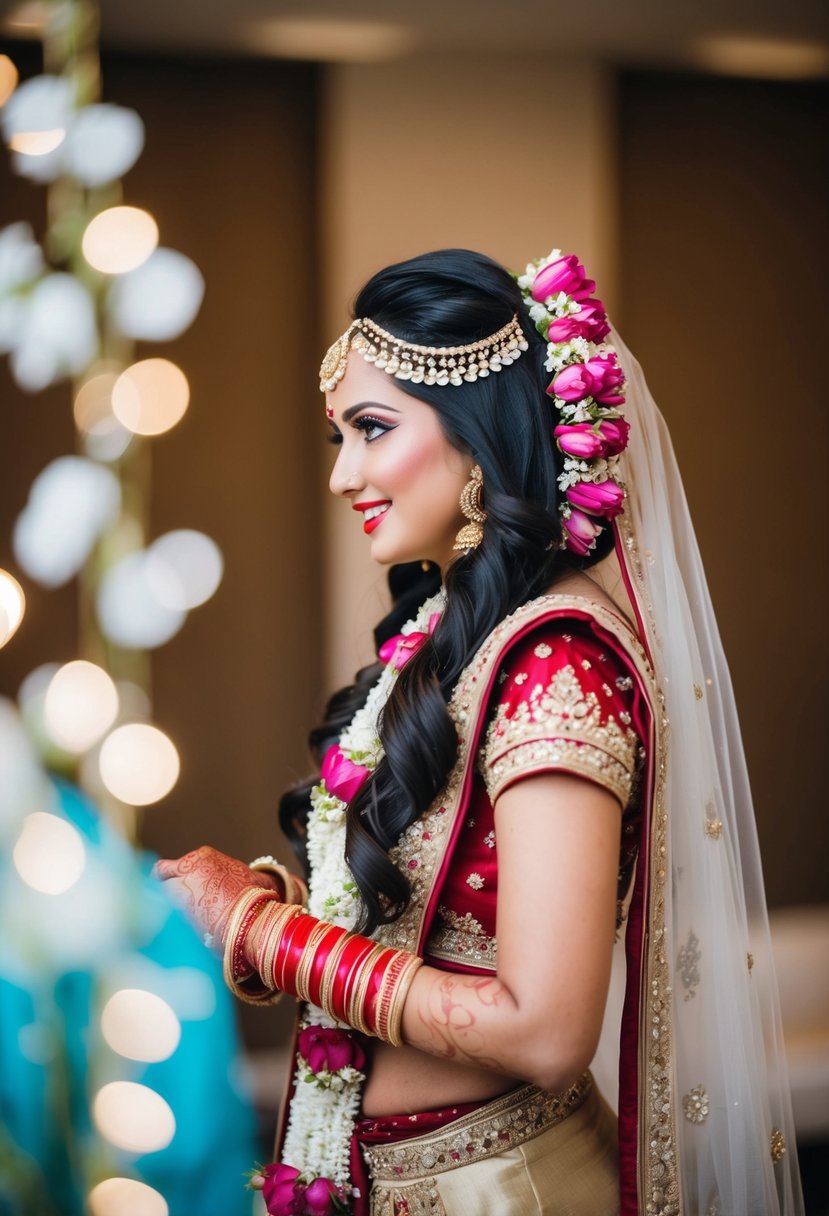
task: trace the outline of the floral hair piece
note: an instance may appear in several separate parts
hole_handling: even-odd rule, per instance
[[[589,554],[607,523],[623,511],[625,489],[617,475],[618,457],[628,444],[629,425],[619,411],[624,402],[624,377],[613,345],[604,341],[610,330],[603,303],[593,296],[596,282],[589,280],[578,258],[555,250],[546,258],[530,263],[517,281],[534,324],[547,343],[548,352],[545,367],[554,377],[546,389],[561,420],[552,433],[564,458],[558,482],[563,497],[559,507],[564,533],[563,547],[583,557]]]

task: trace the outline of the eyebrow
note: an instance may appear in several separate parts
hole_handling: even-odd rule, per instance
[[[347,423],[360,411],[365,408],[373,408],[391,411],[398,414],[402,412],[394,407],[385,404],[368,401],[364,401],[347,408],[343,413],[342,418],[343,423]]]

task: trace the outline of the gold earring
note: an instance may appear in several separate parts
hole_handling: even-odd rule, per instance
[[[483,525],[487,517],[481,505],[481,497],[483,486],[483,474],[480,466],[476,464],[471,468],[469,480],[461,492],[459,503],[462,513],[470,522],[462,527],[456,536],[453,551],[468,551],[478,547],[484,536]]]

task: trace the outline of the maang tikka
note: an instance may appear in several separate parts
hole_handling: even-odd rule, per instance
[[[471,469],[469,479],[461,493],[459,503],[462,513],[470,522],[462,527],[457,534],[453,547],[454,551],[468,551],[479,546],[484,536],[483,525],[487,517],[481,505],[481,494],[483,487],[483,474],[480,466],[476,463]]]

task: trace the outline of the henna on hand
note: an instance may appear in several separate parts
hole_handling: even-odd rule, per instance
[[[210,933],[218,943],[222,938],[230,907],[243,891],[256,886],[272,890],[277,888],[274,876],[265,872],[251,871],[246,863],[228,856],[209,846],[202,846],[175,860],[161,860],[155,866],[155,874],[164,881],[173,883],[174,890],[185,910],[204,933]]]

